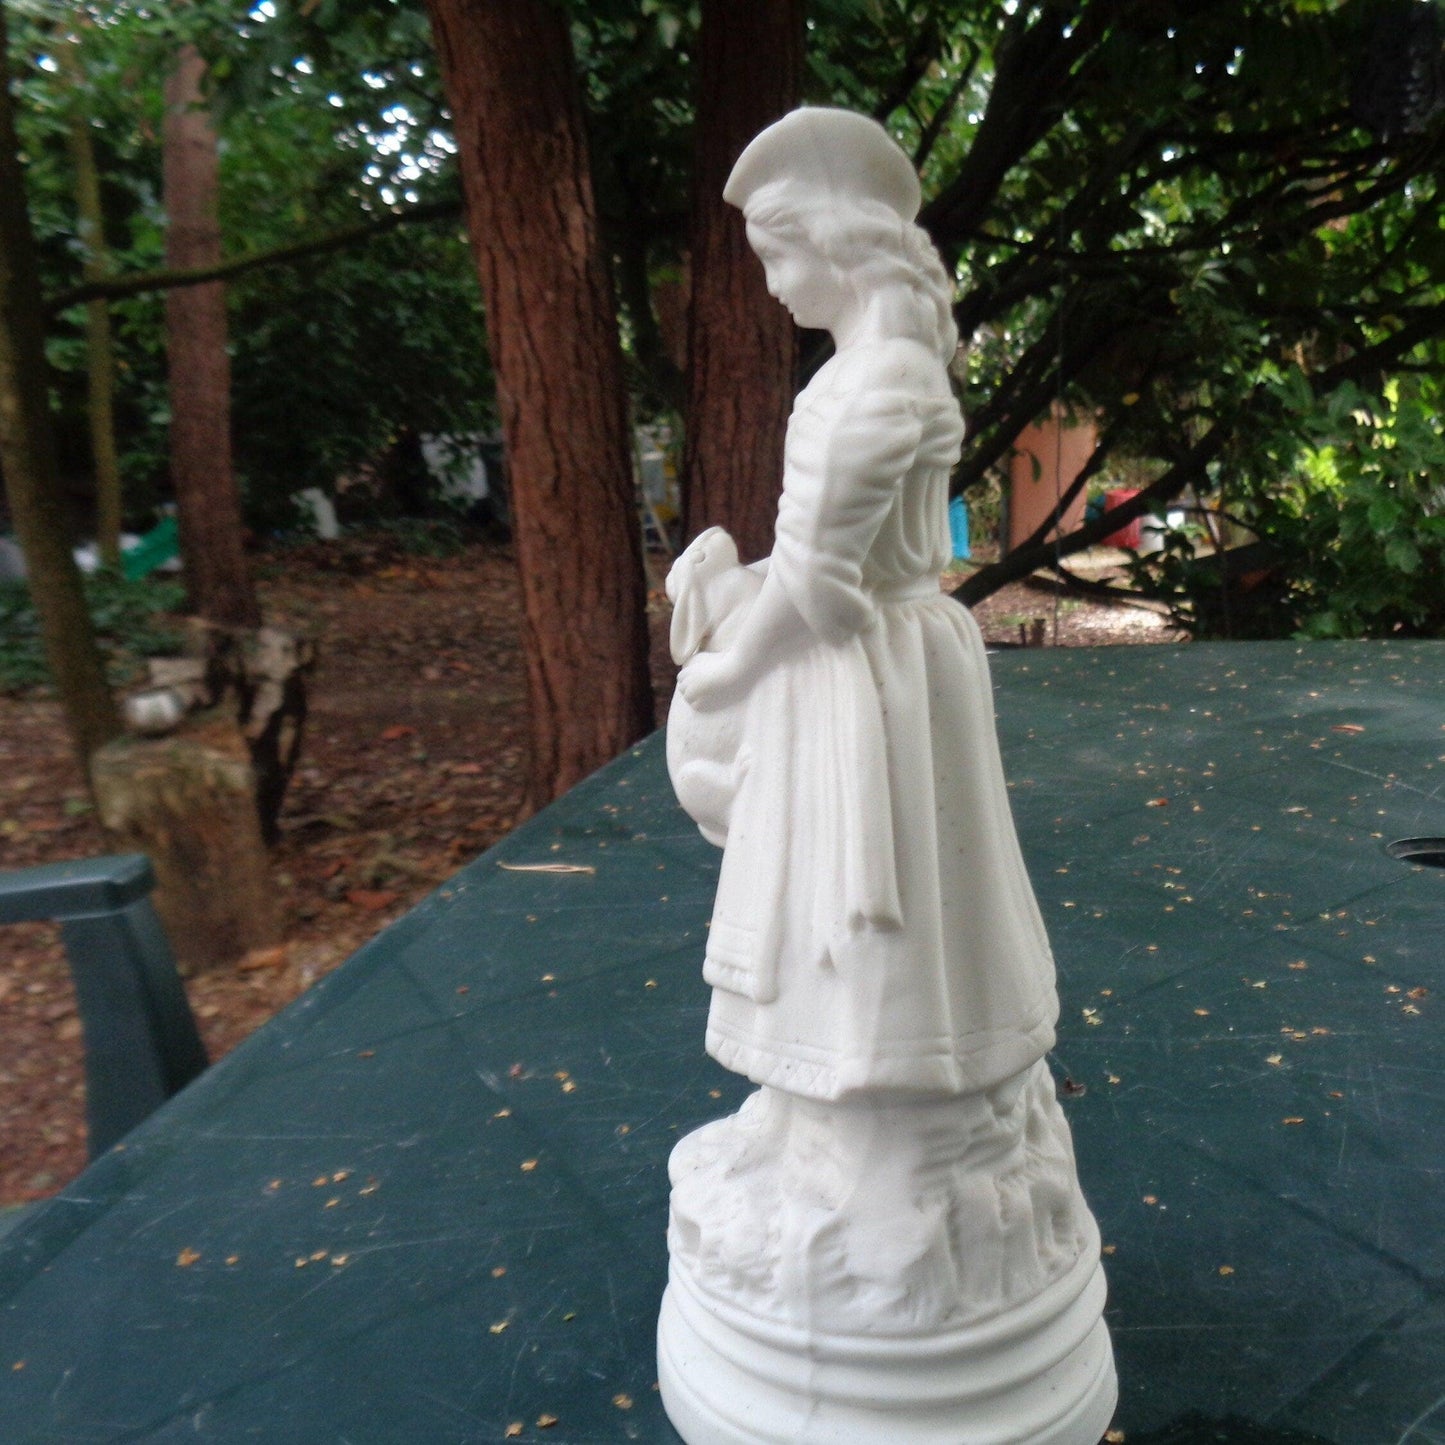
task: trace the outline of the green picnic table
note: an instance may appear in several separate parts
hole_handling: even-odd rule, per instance
[[[587,781],[467,868],[168,1104],[0,1242],[0,1441],[19,1442],[553,1442],[674,1441],[654,1387],[653,1331],[666,1271],[667,1154],[682,1132],[737,1106],[748,1086],[704,1056],[700,956],[719,860],[675,804],[656,736]],[[1063,1014],[1053,1064],[1073,1129],[1083,1184],[1103,1231],[1122,1398],[1116,1424],[1129,1441],[1318,1438],[1340,1445],[1422,1445],[1445,1432],[1445,873],[1389,856],[1388,843],[1445,834],[1445,645],[1372,643],[1024,651],[994,658],[1001,738],[1020,834],[1057,954]]]

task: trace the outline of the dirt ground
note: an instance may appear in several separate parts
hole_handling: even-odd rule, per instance
[[[212,1059],[223,1054],[506,831],[520,803],[526,744],[524,681],[519,643],[519,598],[512,556],[504,546],[478,543],[450,560],[419,559],[365,540],[315,546],[258,560],[267,614],[307,630],[320,645],[306,747],[286,808],[272,872],[287,918],[285,947],[253,956],[241,967],[189,979],[187,990]],[[35,1200],[63,1187],[86,1163],[81,1028],[58,931],[48,924],[0,929],[0,1206]],[[52,700],[0,697],[0,868],[95,855],[107,851]],[[1173,640],[1161,617],[1141,609],[1061,600],[1018,583],[986,601],[976,612],[990,642],[1014,645],[1031,635],[1065,646]],[[675,675],[666,653],[667,603],[652,594],[654,678],[662,717]]]

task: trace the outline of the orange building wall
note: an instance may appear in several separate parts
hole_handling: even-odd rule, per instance
[[[1008,549],[1013,549],[1026,539],[1054,509],[1060,496],[1086,464],[1097,442],[1097,429],[1091,421],[1070,422],[1048,417],[1024,430],[1017,439],[1010,465],[1010,492],[1008,512]],[[1065,511],[1063,532],[1072,531],[1082,523],[1087,498],[1082,492]]]

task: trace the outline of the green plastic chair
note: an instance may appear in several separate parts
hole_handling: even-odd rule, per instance
[[[149,897],[156,883],[151,864],[144,855],[121,855],[0,873],[0,924],[59,921],[75,988],[85,1043],[88,1146],[91,1159],[102,1154],[205,1069],[209,1062],[167,941]]]

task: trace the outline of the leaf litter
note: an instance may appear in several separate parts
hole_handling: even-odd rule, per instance
[[[287,928],[282,951],[259,950],[241,967],[203,973],[185,982],[209,1052],[216,1060],[509,830],[522,809],[527,755],[525,681],[520,644],[520,600],[513,554],[502,543],[475,543],[452,559],[413,560],[373,535],[261,554],[256,568],[267,620],[298,625],[319,643],[306,740],[282,817],[283,836],[272,857],[272,872]],[[0,1120],[7,1147],[0,1168],[0,1204],[26,1203],[57,1191],[86,1165],[83,1046],[58,928],[36,924],[0,929]],[[53,698],[0,696],[0,803],[7,868],[110,852],[87,798]],[[652,618],[655,692],[664,710],[676,675],[667,656],[667,617],[660,607]],[[363,1040],[359,1059],[376,1054]]]

